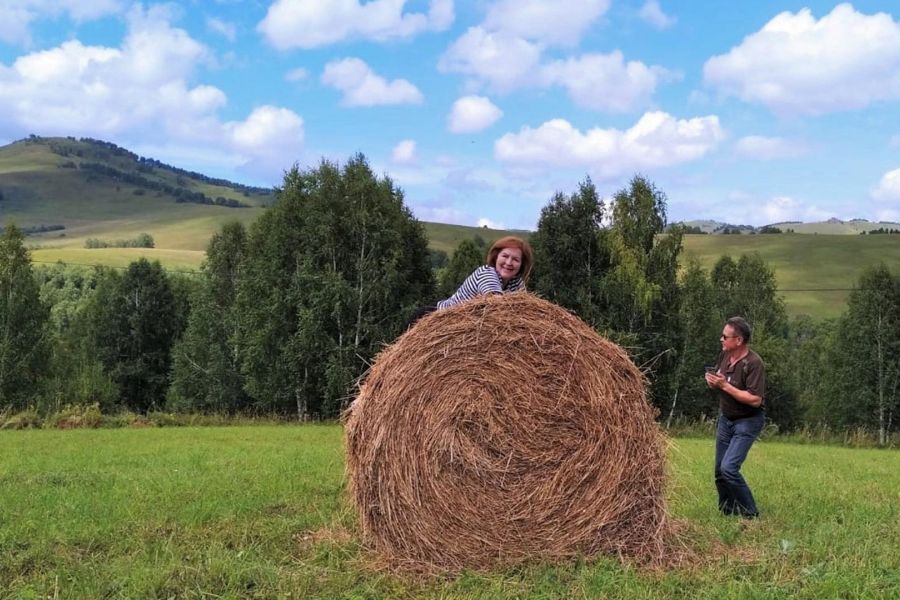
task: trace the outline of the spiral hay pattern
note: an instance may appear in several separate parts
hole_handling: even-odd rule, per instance
[[[622,350],[562,308],[526,293],[483,297],[427,316],[379,355],[344,418],[350,490],[360,518],[364,542],[390,565],[403,569],[434,571],[480,570],[535,560],[556,561],[579,555],[611,554],[648,559],[660,555],[665,522],[663,441],[647,399],[643,375]]]

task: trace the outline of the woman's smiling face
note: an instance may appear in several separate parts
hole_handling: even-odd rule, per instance
[[[496,262],[494,266],[500,277],[505,283],[514,278],[518,275],[521,269],[522,261],[522,252],[520,248],[514,247],[503,248],[497,256]]]

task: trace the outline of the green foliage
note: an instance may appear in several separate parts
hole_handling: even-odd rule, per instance
[[[432,269],[437,270],[446,267],[449,261],[448,253],[442,250],[429,249],[429,256]]]
[[[45,426],[62,429],[99,428],[103,422],[103,416],[100,410],[99,403],[88,405],[71,404],[63,406],[58,412],[53,414],[45,422]]]
[[[615,233],[621,238],[624,247],[649,253],[653,248],[657,234],[662,232],[666,224],[667,199],[664,193],[643,176],[637,175],[630,181],[628,188],[618,191],[613,197],[613,220]]]
[[[357,155],[342,168],[324,161],[317,169],[302,172],[295,168],[285,176],[283,187],[278,191],[276,204],[251,227],[244,270],[237,297],[241,323],[240,349],[247,390],[262,411],[293,412],[303,419],[311,414],[336,415],[354,380],[384,343],[398,335],[409,313],[432,296],[434,283],[423,227],[412,216],[392,181],[375,177],[362,155]]]
[[[438,296],[443,299],[451,296],[471,273],[480,266],[485,264],[485,253],[483,240],[480,246],[475,239],[466,239],[461,242],[454,252],[447,266],[440,273],[438,291]]]
[[[46,326],[49,310],[40,300],[38,285],[33,277],[30,258],[24,246],[24,235],[15,225],[8,225],[0,239],[0,407],[24,408],[37,394],[41,380],[48,367],[48,346],[46,336]]]
[[[669,224],[665,229],[666,232],[669,232],[676,228],[680,229],[685,235],[691,234],[692,235],[707,235],[707,232],[703,230],[700,226],[696,225],[689,225],[682,222],[678,222]]]
[[[142,259],[133,263],[124,274],[106,273],[99,283],[91,301],[88,318],[89,335],[96,348],[98,358],[119,389],[119,403],[123,407],[142,412],[163,405],[168,383],[171,347],[182,329],[186,314],[179,311],[179,301],[167,276],[158,263]]]
[[[96,404],[108,410],[115,406],[118,396],[118,388],[109,376],[98,359],[90,337],[87,313],[95,290],[103,272],[98,269],[57,264],[37,269],[35,275],[40,288],[41,300],[50,306],[49,335],[52,348],[49,371],[45,379],[44,396],[40,404],[43,411],[59,410],[63,404],[86,405]]]
[[[881,228],[869,230],[868,232],[864,231],[861,231],[860,234],[869,234],[873,235],[884,234],[889,234],[891,235],[896,234],[900,234],[900,229],[889,228],[879,227]]]
[[[682,334],[681,345],[676,357],[675,386],[671,405],[667,407],[669,424],[674,416],[691,420],[712,418],[717,415],[718,407],[703,378],[705,366],[712,365],[719,350],[718,340],[722,324],[718,318],[714,291],[707,274],[695,259],[689,261],[681,283],[682,290],[679,317]]]
[[[250,400],[245,392],[240,359],[240,322],[236,302],[240,275],[247,248],[247,232],[240,222],[231,222],[213,237],[207,251],[207,259],[202,268],[201,283],[192,297],[192,308],[185,332],[173,349],[173,368],[172,385],[169,391],[168,406],[176,411],[233,413],[250,409]]]
[[[784,337],[786,334],[787,318],[783,299],[777,294],[777,285],[774,272],[758,254],[744,254],[736,262],[728,255],[720,258],[711,271],[712,284],[717,294],[717,304],[720,310],[719,315],[722,321],[733,316],[742,316],[750,322],[754,329],[754,336],[773,335]]]
[[[626,189],[620,190],[614,197],[613,224],[607,236],[612,259],[610,269],[602,281],[604,328],[614,338],[627,347],[636,363],[646,369],[650,375],[652,402],[661,409],[667,407],[677,387],[673,376],[677,366],[677,350],[681,345],[682,334],[678,314],[681,299],[677,281],[678,259],[682,247],[683,233],[678,227],[665,236],[661,236],[666,224],[666,196],[644,177],[635,176]]]
[[[601,278],[610,266],[611,254],[601,227],[605,212],[605,205],[598,195],[592,181],[588,178],[579,185],[579,189],[568,198],[558,192],[542,210],[537,229],[531,240],[535,255],[534,288],[543,297],[573,311],[588,323],[597,326],[603,322],[599,301],[601,293]]]
[[[829,420],[843,427],[864,426],[878,431],[883,442],[889,433],[900,428],[900,340],[900,277],[892,275],[885,264],[867,270],[860,279],[858,289],[851,293],[848,310],[838,321],[836,334],[827,359],[829,381],[826,392]]]
[[[132,239],[122,240],[107,241],[95,238],[88,238],[85,242],[85,248],[91,249],[98,248],[155,248],[155,243],[153,237],[148,233],[142,232]]]

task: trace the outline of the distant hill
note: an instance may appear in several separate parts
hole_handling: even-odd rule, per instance
[[[255,219],[273,198],[271,190],[246,186],[208,177],[141,157],[113,144],[91,139],[31,137],[0,148],[0,223],[14,222],[24,229],[38,231],[28,237],[30,244],[51,250],[52,259],[65,258],[91,261],[113,255],[115,251],[83,249],[87,238],[133,238],[142,232],[151,233],[160,249],[187,253],[176,264],[199,263],[211,235],[228,221],[237,219],[247,223]],[[62,250],[74,251],[72,258],[61,255]],[[90,258],[78,255],[82,252],[90,252]]]
[[[249,225],[273,199],[272,190],[242,185],[170,166],[156,160],[142,157],[111,143],[87,138],[45,138],[32,136],[0,148],[0,226],[13,221],[26,231],[35,263],[62,261],[73,263],[124,266],[141,255],[158,259],[169,268],[192,270],[200,266],[210,237],[227,221],[238,220]],[[487,242],[514,232],[434,223],[424,223],[432,248],[451,253],[462,239],[479,236]],[[156,248],[85,248],[86,239],[132,239],[144,231],[154,238]]]
[[[806,223],[795,221],[780,222],[756,227],[749,225],[728,223],[712,220],[693,220],[682,222],[686,226],[699,228],[703,233],[714,234],[740,233],[744,234],[765,233],[766,229],[778,229],[785,233],[812,234],[859,234],[880,229],[900,229],[900,223],[879,221],[874,222],[863,219],[853,219],[845,221],[833,218],[826,221]]]
[[[823,222],[813,223],[789,222],[772,224],[785,231],[791,228],[795,233],[812,234],[859,234],[880,229],[891,230],[900,230],[900,223],[895,222],[871,221],[864,219],[853,219],[845,221],[833,218]]]
[[[27,238],[35,264],[63,261],[72,264],[126,266],[141,256],[158,260],[170,270],[196,271],[202,263],[210,237],[229,221],[238,220],[248,225],[258,217],[273,200],[271,190],[249,187],[203,176],[139,156],[107,142],[88,139],[32,137],[0,148],[0,226],[12,221],[30,233]],[[900,224],[834,220],[826,223],[773,223],[784,232],[791,228],[795,233],[764,235],[756,228],[713,221],[691,221],[687,223],[707,232],[722,232],[726,227],[739,229],[743,235],[686,235],[684,259],[695,256],[707,269],[723,254],[734,256],[757,251],[773,268],[791,314],[807,313],[817,317],[833,317],[843,312],[849,292],[865,267],[882,261],[893,268],[900,263],[900,235],[847,235],[875,229],[900,229]],[[504,235],[530,236],[530,232],[501,230],[425,222],[430,248],[451,254],[461,240],[478,236],[488,243]],[[84,248],[87,238],[113,240],[132,239],[145,231],[155,239],[155,248]]]

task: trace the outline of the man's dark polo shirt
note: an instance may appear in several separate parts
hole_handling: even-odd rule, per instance
[[[755,407],[739,402],[726,392],[720,389],[715,390],[718,397],[721,411],[724,416],[732,420],[754,416],[763,412],[766,382],[765,367],[759,355],[750,349],[747,355],[729,367],[727,353],[720,353],[716,363],[719,373],[724,374],[728,382],[738,389],[747,391],[764,399],[761,407]]]

